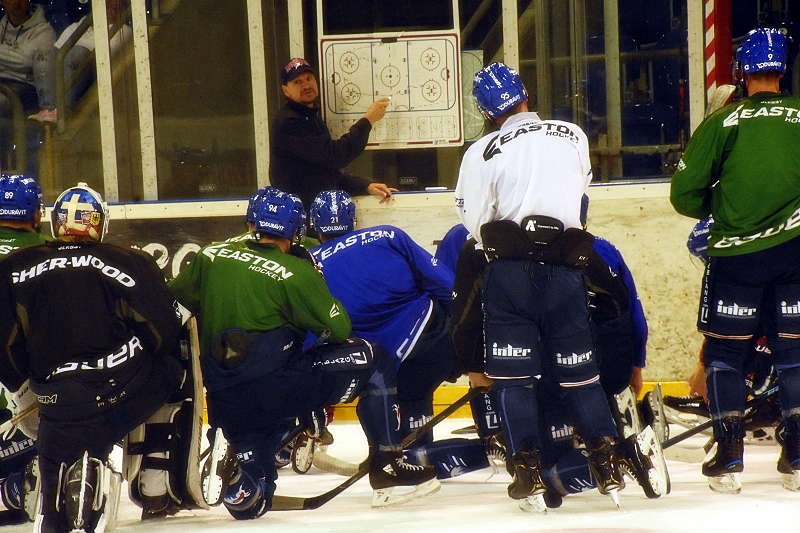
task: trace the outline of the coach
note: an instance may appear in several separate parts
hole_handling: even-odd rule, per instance
[[[310,64],[303,58],[293,58],[281,71],[282,90],[287,100],[278,113],[272,125],[270,163],[270,180],[272,185],[284,191],[299,195],[307,211],[316,194],[322,190],[331,189],[342,189],[353,195],[371,194],[379,197],[382,203],[389,201],[395,189],[383,183],[369,182],[363,178],[347,174],[341,170],[351,162],[364,150],[373,124],[384,117],[389,101],[388,97],[375,100],[360,119],[339,140],[333,140],[327,126],[322,120],[317,99],[319,95],[318,84]]]

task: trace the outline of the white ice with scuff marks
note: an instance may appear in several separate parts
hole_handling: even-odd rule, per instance
[[[394,508],[370,509],[371,488],[366,477],[318,510],[270,512],[258,520],[237,522],[220,506],[208,511],[184,512],[161,521],[143,523],[138,520],[140,510],[128,500],[124,488],[117,531],[152,533],[252,531],[309,533],[380,532],[413,533],[429,532],[478,533],[507,533],[539,530],[566,532],[588,531],[595,533],[613,531],[665,533],[722,532],[770,533],[795,531],[800,523],[800,494],[783,490],[775,466],[779,450],[776,445],[746,446],[742,493],[738,495],[717,494],[710,491],[697,463],[668,462],[672,481],[672,493],[657,500],[648,500],[638,486],[630,481],[620,497],[625,512],[616,511],[609,498],[593,491],[567,496],[561,508],[549,511],[545,516],[523,513],[505,493],[510,477],[503,471],[488,479],[491,471],[487,469],[444,481],[438,493]],[[288,467],[279,470],[278,493],[288,495],[316,495],[342,482],[344,477],[320,472],[315,468],[305,475],[297,475]],[[366,443],[358,423],[335,422],[331,427],[336,442],[328,449],[331,455],[356,462],[366,456]],[[451,438],[450,431],[471,424],[468,419],[450,419],[436,427],[436,438]],[[32,524],[2,527],[4,533],[32,531]],[[706,438],[701,436],[688,440],[691,446],[700,446]],[[673,425],[674,435],[681,430]]]

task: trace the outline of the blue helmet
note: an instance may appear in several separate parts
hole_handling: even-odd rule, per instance
[[[100,195],[85,183],[79,182],[76,186],[66,190],[59,195],[54,204],[51,214],[51,229],[54,238],[59,239],[66,237],[88,238],[97,241],[102,241],[108,229],[109,215],[108,207]]]
[[[311,208],[311,216],[313,226],[319,235],[334,236],[344,234],[355,230],[356,220],[355,205],[347,192],[340,190],[327,190],[319,193],[315,198]]]
[[[745,75],[750,75],[764,71],[776,71],[782,73],[786,73],[787,45],[787,37],[776,28],[759,28],[749,32],[744,40],[736,51],[736,67],[737,79]]]
[[[485,118],[493,120],[505,114],[512,108],[528,99],[528,94],[517,71],[500,62],[494,62],[477,72],[474,78],[472,93],[476,101],[476,105]]]
[[[257,204],[260,200],[263,195],[269,190],[275,189],[271,186],[266,186],[259,189],[250,196],[248,201],[248,205],[246,213],[246,222],[255,224],[256,214],[256,210]]]
[[[694,227],[690,233],[687,242],[687,247],[690,253],[695,256],[706,262],[707,260],[707,250],[709,233],[714,224],[714,220],[710,215],[704,219],[700,220]]]
[[[277,189],[271,188],[262,195],[260,201],[256,203],[255,213],[254,232],[257,238],[266,235],[292,240],[302,224],[302,212],[298,210],[294,200],[287,194]]]
[[[33,221],[37,212],[44,214],[44,208],[42,191],[35,179],[21,175],[10,175],[2,174],[0,178],[0,220]]]

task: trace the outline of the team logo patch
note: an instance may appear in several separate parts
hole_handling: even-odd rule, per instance
[[[716,308],[716,313],[721,316],[732,318],[749,318],[754,316],[757,312],[757,308],[744,305],[741,306],[734,302],[726,305],[722,300],[718,300]]]
[[[570,367],[571,366],[575,366],[587,363],[592,360],[592,350],[587,350],[589,351],[580,354],[572,353],[568,355],[559,353],[555,353],[555,361],[557,365]]]
[[[237,490],[233,496],[225,496],[225,502],[229,504],[234,505],[240,504],[252,495],[252,491],[248,491],[244,489],[244,485],[240,485],[240,486]]]

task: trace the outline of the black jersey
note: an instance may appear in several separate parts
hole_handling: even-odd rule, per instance
[[[0,262],[0,375],[2,383],[14,390],[29,376],[33,382],[45,383],[55,376],[66,377],[76,373],[106,379],[113,369],[136,367],[135,360],[176,354],[180,322],[162,274],[151,257],[146,253],[109,244],[92,242],[69,243],[52,242],[19,250]]]

